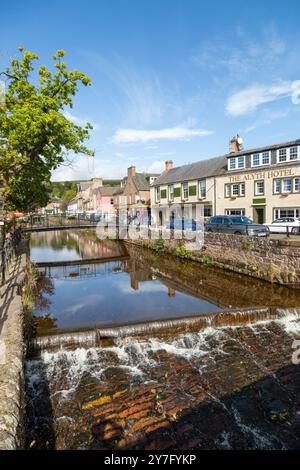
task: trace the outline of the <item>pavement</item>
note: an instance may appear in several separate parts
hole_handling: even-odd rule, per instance
[[[19,254],[12,263],[7,273],[5,284],[1,287],[0,294],[0,450],[13,450],[21,446],[22,442],[22,426],[23,406],[24,380],[23,374],[24,356],[23,331],[23,313],[21,292],[21,288],[25,280],[26,254]]]

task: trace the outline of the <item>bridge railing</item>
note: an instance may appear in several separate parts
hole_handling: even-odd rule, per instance
[[[42,215],[40,216],[36,216],[30,217],[27,221],[22,223],[20,227],[29,229],[32,228],[46,228],[58,226],[80,226],[85,225],[96,226],[97,222],[95,220],[89,219],[85,217],[77,217],[79,216],[70,217],[59,215]]]

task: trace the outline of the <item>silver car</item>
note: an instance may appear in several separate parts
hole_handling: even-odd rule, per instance
[[[253,223],[253,221],[247,217],[243,216],[215,216],[210,218],[205,228],[207,232],[213,232],[232,233],[237,235],[262,236],[270,236],[270,231],[268,226]]]

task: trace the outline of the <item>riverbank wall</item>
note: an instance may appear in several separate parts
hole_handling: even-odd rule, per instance
[[[251,237],[217,233],[205,233],[203,247],[199,249],[191,251],[187,248],[191,242],[183,239],[170,239],[166,240],[158,239],[144,239],[126,240],[125,242],[130,244],[149,248],[159,252],[171,254],[203,263],[207,266],[213,266],[243,274],[267,281],[296,288],[300,288],[300,240],[278,239]]]
[[[26,279],[26,259],[25,246],[21,244],[20,249],[16,257],[10,266],[8,271],[5,284],[1,287],[0,294],[0,450],[14,450],[23,447],[24,424],[23,422],[24,414],[24,362],[25,358],[24,325],[22,295],[22,288]]]

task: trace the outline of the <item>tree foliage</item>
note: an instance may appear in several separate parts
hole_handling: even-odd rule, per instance
[[[53,57],[53,71],[49,70],[43,65],[38,68],[33,67],[39,57],[34,53],[26,51],[19,47],[20,57],[12,59],[9,67],[0,74],[6,83],[5,98],[0,106],[0,186],[7,209],[29,210],[33,205],[45,205],[49,198],[51,172],[66,161],[68,152],[93,156],[93,151],[87,148],[84,143],[89,137],[89,132],[92,127],[88,122],[84,127],[75,124],[65,116],[66,107],[72,107],[74,97],[78,91],[79,85],[88,86],[92,83],[85,74],[77,70],[69,71],[64,61],[65,51],[59,50]]]

